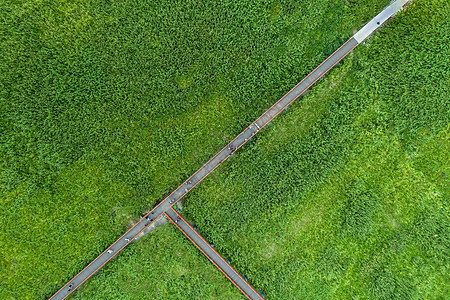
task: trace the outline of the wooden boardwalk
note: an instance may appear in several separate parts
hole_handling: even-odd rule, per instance
[[[379,14],[369,22],[357,33],[332,54],[306,77],[242,132],[231,142],[227,145],[175,190],[157,206],[110,246],[85,268],[51,297],[50,300],[60,300],[64,299],[96,272],[113,257],[125,247],[150,224],[154,222],[156,218],[165,213],[172,219],[173,211],[172,206],[197,185],[224,161],[235,151],[242,146],[290,104],[301,95],[313,84],[331,69],[360,43],[387,20],[398,12],[409,0],[397,0],[388,6]],[[230,276],[229,279],[240,288],[243,293],[251,299],[259,299],[247,289],[241,289],[241,282],[234,276]],[[221,260],[213,255],[209,255],[204,252],[228,277],[229,268],[224,265],[217,265],[216,262]],[[201,239],[192,239],[196,246],[203,251]],[[184,231],[179,227],[184,233],[189,232],[188,228]],[[245,291],[249,291],[248,295]],[[197,240],[200,244],[196,243]]]
[[[233,268],[214,250],[212,246],[208,243],[174,210],[171,208],[165,213],[168,217],[186,236],[227,278],[240,289],[242,293],[252,300],[262,300],[263,298],[252,288],[248,282],[241,277],[237,271]]]

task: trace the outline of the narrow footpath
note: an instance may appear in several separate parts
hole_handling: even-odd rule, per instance
[[[212,247],[209,243],[208,243],[172,208],[165,212],[168,217],[207,258],[233,283],[237,286],[242,293],[252,300],[262,300],[263,298],[251,287],[249,283],[242,278],[237,271],[230,266]]]
[[[301,95],[313,84],[331,69],[358,45],[387,20],[401,10],[404,5],[411,0],[396,0],[388,6],[345,43],[299,83],[249,126],[232,141],[221,150],[150,212],[141,219],[129,230],[102,253],[85,268],[51,297],[50,300],[60,300],[64,299],[83,283],[126,246],[148,226],[155,221],[157,217],[164,213],[172,210],[171,207],[214,170],[234,152],[242,146],[253,136],[296,99]]]

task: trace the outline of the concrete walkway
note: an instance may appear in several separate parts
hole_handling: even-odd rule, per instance
[[[246,281],[213,249],[211,245],[204,240],[175,210],[171,208],[165,213],[168,217],[187,237],[228,279],[240,289],[242,293],[250,299],[255,300],[260,300],[264,299],[250,286],[250,284]]]
[[[171,210],[171,206],[178,201],[230,156],[235,151],[243,145],[255,134],[267,124],[335,65],[384,22],[398,12],[408,0],[397,0],[387,7],[351,38],[346,42],[298,84],[285,95],[240,134],[231,142],[227,145],[175,190],[157,206],[115,242],[50,298],[52,300],[60,300],[65,298],[77,288],[127,245],[158,217],[162,214]]]

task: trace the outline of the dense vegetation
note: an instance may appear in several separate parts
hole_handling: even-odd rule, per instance
[[[121,234],[137,216],[204,163],[238,132],[346,40],[357,25],[361,25],[390,1],[274,1],[265,5],[257,1],[206,1],[200,5],[192,1],[30,1],[0,3],[0,126],[2,142],[0,146],[0,249],[0,298],[46,299]],[[323,83],[264,132],[189,198],[188,212],[207,234],[259,288],[264,288],[270,298],[281,298],[292,292],[325,296],[340,288],[343,295],[360,290],[338,283],[356,279],[362,291],[390,295],[392,282],[402,287],[407,276],[432,282],[429,287],[405,289],[423,296],[435,286],[435,295],[442,295],[443,265],[447,235],[445,213],[448,196],[448,150],[448,72],[447,20],[448,4],[438,1],[421,1],[347,61]],[[176,289],[182,287],[187,298],[240,298],[240,294],[172,228],[163,228],[130,248],[85,286],[76,297],[112,299],[178,297]],[[179,243],[179,261],[163,254]],[[385,224],[380,213],[387,206],[391,223]],[[397,276],[403,258],[406,271],[414,275]],[[374,272],[359,273],[361,263]],[[208,209],[217,209],[219,215],[207,216]],[[323,223],[308,219],[321,214]],[[404,250],[415,236],[419,242]],[[324,262],[335,260],[336,264],[320,264],[319,255]],[[400,255],[397,267],[391,257]],[[415,250],[414,263],[407,261]],[[177,272],[177,266],[191,271]],[[373,159],[384,163],[370,165]],[[434,209],[440,200],[441,209]]]
[[[223,255],[230,257],[237,269],[246,273],[255,287],[264,289],[269,299],[443,299],[448,296],[449,253],[450,145],[450,70],[449,1],[416,1],[409,10],[397,17],[366,44],[360,47],[323,82],[312,89],[311,93],[293,106],[288,113],[279,118],[250,145],[239,151],[234,158],[212,175],[188,197],[186,211],[207,238],[213,242]]]

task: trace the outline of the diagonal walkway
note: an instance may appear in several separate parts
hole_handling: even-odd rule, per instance
[[[188,238],[206,257],[223,273],[231,282],[237,286],[242,293],[252,300],[262,300],[263,298],[251,287],[249,283],[242,278],[236,270],[231,267],[199,234],[172,208],[165,212],[168,217]]]
[[[221,150],[195,173],[176,189],[156,207],[102,253],[85,268],[51,297],[50,300],[60,300],[64,299],[96,272],[127,245],[160,215],[170,210],[172,205],[178,201],[230,156],[235,151],[243,145],[255,134],[267,124],[290,104],[302,94],[313,84],[332,68],[358,45],[387,20],[398,12],[409,0],[396,0],[369,22],[298,84],[279,100],[253,123],[241,133],[230,143]]]

